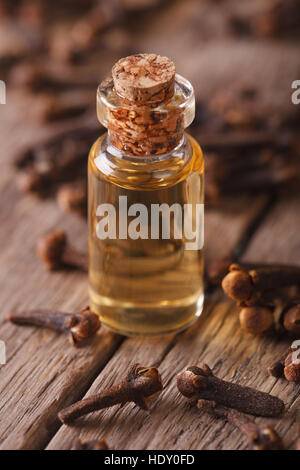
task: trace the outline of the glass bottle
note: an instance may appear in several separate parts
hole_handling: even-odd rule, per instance
[[[203,305],[203,240],[204,218],[204,165],[202,152],[197,142],[183,131],[193,121],[195,108],[193,88],[188,81],[174,72],[174,81],[165,71],[165,58],[147,54],[141,54],[120,60],[126,62],[129,77],[122,88],[115,75],[104,81],[99,87],[97,95],[97,109],[99,120],[109,130],[93,144],[89,157],[88,173],[89,201],[89,286],[91,309],[99,314],[103,324],[122,334],[129,335],[161,335],[185,329],[201,314]],[[150,76],[150,88],[147,80],[145,94],[141,88],[145,76]],[[153,89],[151,79],[156,62],[158,62]],[[148,70],[149,56],[151,64],[149,75]],[[138,69],[139,81],[135,76]],[[159,74],[162,67],[162,80]],[[133,76],[130,67],[134,69]]]

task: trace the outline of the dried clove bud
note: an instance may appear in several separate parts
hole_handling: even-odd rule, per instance
[[[291,301],[287,295],[287,301],[284,297],[283,299],[276,298],[277,292],[270,291],[267,292],[270,294],[269,299],[267,295],[265,295],[259,299],[260,304],[243,308],[240,313],[240,323],[242,328],[246,331],[253,334],[261,334],[275,324],[282,329],[294,335],[298,335],[300,332],[300,303],[298,299],[291,299]],[[280,304],[276,309],[276,300],[280,300]],[[277,315],[274,314],[276,310]],[[273,318],[276,316],[280,318]]]
[[[299,383],[300,381],[300,349],[298,345],[299,351],[298,358],[296,361],[295,358],[297,349],[292,348],[292,349],[285,360],[284,367],[284,375],[287,380],[291,382],[295,382]]]
[[[35,113],[38,119],[42,122],[52,122],[62,120],[70,119],[78,117],[84,114],[88,110],[90,102],[88,98],[87,94],[78,95],[77,91],[77,97],[72,96],[72,101],[52,93],[44,93],[40,95],[36,101]]]
[[[96,440],[85,442],[83,442],[79,439],[77,439],[74,444],[73,449],[74,450],[109,450],[109,448],[105,440],[103,439],[96,441]]]
[[[223,195],[230,194],[256,192],[260,191],[264,192],[269,189],[286,187],[299,180],[300,174],[299,153],[298,149],[297,138],[294,133],[284,134],[283,138],[279,139],[275,132],[263,130],[259,132],[246,132],[238,131],[230,133],[220,132],[218,138],[210,131],[207,136],[201,134],[201,140],[206,150],[208,174],[205,196],[210,205],[219,205]],[[282,124],[275,126],[279,128],[284,127],[291,129],[291,124]],[[234,112],[233,117],[241,113]],[[262,121],[266,123],[266,116]],[[273,128],[274,124],[269,124]],[[257,108],[257,102],[254,107]]]
[[[225,293],[233,299],[245,305],[250,305],[258,302],[264,291],[279,288],[300,284],[300,267],[292,266],[270,266],[247,271],[242,270],[239,265],[234,264],[230,266],[230,272],[225,277],[222,282],[222,286]]]
[[[259,37],[281,37],[285,35],[289,36],[295,34],[299,34],[299,30],[298,26],[300,21],[299,4],[298,0],[274,0],[271,2],[267,2],[257,14],[250,18],[250,27],[252,32]]]
[[[72,212],[77,214],[83,217],[87,216],[87,182],[83,180],[79,180],[72,183],[67,183],[61,186],[57,194],[56,199],[59,206],[63,211]]]
[[[71,313],[53,312],[45,310],[31,310],[20,312],[12,312],[8,315],[7,320],[18,325],[24,325],[42,327],[48,328],[52,330],[68,334],[71,344],[75,346],[94,335],[100,327],[100,321],[98,315],[90,311],[89,307],[88,307],[76,313]]]
[[[38,195],[43,196],[49,193],[60,184],[68,182],[83,176],[86,172],[86,149],[98,135],[99,130],[89,126],[78,125],[73,128],[57,132],[56,135],[45,139],[42,143],[29,147],[15,157],[15,165],[20,171],[18,178],[19,187],[24,192],[34,192]]]
[[[273,264],[254,262],[239,262],[235,260],[234,254],[230,254],[223,258],[216,259],[212,261],[208,264],[207,273],[207,277],[209,281],[212,285],[221,286],[223,278],[229,273],[231,266],[238,267],[243,270],[246,271],[254,270],[264,268],[270,268],[274,266]]]
[[[288,303],[283,310],[281,317],[281,321],[284,328],[286,330],[294,334],[299,335],[300,335],[300,300],[298,299],[294,299],[288,302]]]
[[[205,400],[199,400],[197,405],[200,410],[206,411],[218,418],[223,418],[241,431],[246,437],[249,445],[252,450],[283,450],[283,444],[281,439],[272,427],[267,426],[265,427],[260,427],[254,423],[253,419],[237,410],[218,405],[214,402]]]
[[[32,92],[58,92],[69,91],[73,89],[77,91],[83,89],[85,90],[95,88],[98,82],[98,77],[91,72],[88,76],[75,75],[67,70],[66,69],[58,70],[49,69],[44,64],[32,62],[26,62],[18,65],[13,69],[10,75],[9,80],[10,85],[17,88],[25,88]]]
[[[283,357],[282,360],[276,362],[268,367],[268,371],[269,375],[279,378],[283,378],[285,377],[287,381],[294,382],[300,382],[300,347],[297,339],[292,345],[288,352],[287,356]]]
[[[118,0],[110,0],[110,2],[103,1],[97,2],[95,6],[86,14],[72,24],[70,34],[66,35],[65,26],[56,28],[50,40],[49,49],[53,58],[59,61],[69,63],[77,63],[90,52],[95,49],[96,41],[104,30],[113,25],[119,23],[123,15],[124,8]]]
[[[131,367],[123,380],[117,385],[106,390],[99,394],[90,397],[78,402],[63,410],[57,415],[63,424],[68,424],[80,417],[95,411],[122,403],[133,402],[143,410],[148,410],[149,401],[156,397],[157,394],[161,392],[163,388],[160,375],[158,371],[155,367],[144,367],[136,364]]]
[[[58,231],[47,234],[40,239],[37,244],[37,254],[42,263],[43,263],[49,271],[65,267],[71,267],[79,269],[85,272],[88,272],[88,255],[77,251],[73,247],[68,244],[68,240],[64,231]]]
[[[241,310],[239,318],[240,318],[240,322],[242,329],[254,335],[263,333],[267,330],[274,324],[274,320],[272,311],[270,308],[259,306],[253,306],[251,307],[246,307]]]
[[[278,398],[266,393],[258,391],[254,389],[227,382],[214,376],[210,368],[205,364],[200,368],[196,366],[190,366],[177,375],[177,386],[180,393],[191,400],[197,400],[202,399],[216,402],[216,404],[226,406],[233,409],[256,416],[274,417],[281,416],[285,408],[284,403]]]

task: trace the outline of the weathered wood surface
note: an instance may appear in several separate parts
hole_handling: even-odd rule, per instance
[[[189,408],[176,391],[174,377],[186,365],[205,361],[222,377],[274,393],[285,401],[289,409],[289,415],[275,425],[290,447],[296,439],[296,412],[299,405],[299,387],[267,376],[265,367],[286,349],[289,340],[277,341],[271,334],[257,339],[240,332],[236,307],[219,293],[208,299],[204,314],[194,326],[183,334],[157,339],[124,339],[102,328],[94,341],[86,348],[76,350],[69,346],[66,338],[51,332],[11,326],[5,320],[6,314],[13,308],[47,307],[70,311],[77,310],[87,303],[87,277],[83,274],[71,272],[48,274],[35,258],[35,244],[38,237],[50,229],[59,228],[66,230],[74,244],[82,249],[86,249],[86,224],[75,216],[62,214],[52,200],[38,201],[32,197],[23,197],[17,191],[10,159],[23,143],[42,138],[46,130],[28,117],[31,102],[9,92],[6,106],[0,108],[1,171],[0,178],[0,235],[1,257],[0,272],[1,286],[0,339],[6,342],[8,363],[0,368],[0,449],[69,449],[75,437],[105,437],[112,448],[144,449],[236,449],[245,447],[245,440],[232,427]],[[237,44],[223,48],[223,38],[206,48],[205,35],[202,31],[198,41],[186,26],[182,34],[177,34],[183,24],[190,24],[197,1],[176,2],[176,22],[169,22],[168,12],[142,34],[136,25],[136,42],[141,50],[155,50],[177,60],[180,73],[185,74],[197,84],[197,93],[201,98],[230,83],[230,76],[247,77],[254,81],[258,72],[265,77],[264,83],[270,99],[276,96],[276,106],[289,106],[290,85],[297,62],[298,49],[277,44]],[[299,238],[300,216],[299,197],[281,199],[267,215],[269,196],[229,199],[219,208],[206,212],[206,258],[211,259],[226,255],[237,244],[259,216],[266,215],[258,230],[254,233],[245,254],[246,259],[262,261],[300,262]],[[132,362],[159,365],[165,386],[165,391],[148,414],[131,405],[100,412],[79,421],[74,427],[59,426],[56,413],[66,405],[115,383]],[[161,29],[162,24],[169,24],[169,33]]]
[[[149,414],[129,405],[123,408],[115,408],[99,412],[80,420],[71,427],[63,426],[49,444],[49,449],[69,449],[78,435],[84,440],[105,437],[113,448],[130,449],[244,449],[246,445],[244,438],[221,420],[217,421],[187,404],[177,391],[175,377],[186,365],[208,363],[219,377],[263,390],[278,396],[285,402],[288,414],[281,420],[263,420],[274,425],[284,439],[286,446],[292,448],[297,438],[299,399],[300,386],[269,377],[266,370],[268,365],[282,356],[291,343],[291,339],[286,337],[278,338],[271,333],[256,337],[245,333],[240,330],[238,318],[238,310],[234,304],[220,295],[209,301],[203,315],[196,324],[185,333],[173,339],[150,341],[131,339],[125,341],[93,384],[87,396],[98,392],[120,378],[130,362],[141,361],[146,364],[158,364],[162,375],[165,387],[163,394],[157,401]],[[259,230],[245,256],[250,261],[265,261],[300,262],[298,227],[300,223],[300,197],[286,199],[276,205]],[[285,243],[280,244],[275,233],[288,240],[288,249]],[[293,220],[293,228],[287,232],[288,221]],[[165,341],[169,342],[169,348]]]
[[[1,139],[4,143],[2,157],[3,170],[1,181],[1,230],[0,234],[1,252],[1,261],[0,277],[4,287],[1,291],[1,310],[0,339],[6,342],[8,364],[0,368],[0,441],[2,449],[27,448],[43,448],[58,428],[57,413],[61,408],[83,396],[90,385],[122,341],[120,337],[103,329],[96,340],[88,347],[77,351],[72,348],[64,337],[60,337],[55,333],[27,328],[14,327],[4,320],[10,309],[44,307],[72,311],[80,308],[88,302],[87,293],[87,278],[84,274],[72,272],[54,273],[48,274],[35,257],[35,245],[39,236],[54,228],[63,228],[70,236],[71,241],[80,249],[86,249],[86,224],[75,216],[62,214],[52,200],[38,201],[32,196],[23,197],[17,190],[11,165],[11,159],[21,142],[13,142],[13,135],[21,125],[27,139],[33,139],[38,128],[32,123],[26,125],[21,115],[16,119],[14,114],[17,97],[13,97],[6,106],[7,121],[3,122]],[[215,244],[209,243],[211,256],[225,255],[228,248],[233,247],[255,217],[264,207],[267,200],[263,197],[251,201],[245,200],[226,201],[225,207],[230,208],[226,221],[222,222],[224,212],[220,209],[209,212],[206,223],[206,238],[211,241],[218,228],[220,238]],[[158,360],[169,347],[172,338],[157,342]],[[249,209],[241,215],[245,203]],[[148,362],[142,353],[139,360]],[[5,142],[4,137],[7,134],[12,137]],[[128,360],[124,354],[124,364]],[[148,358],[151,363],[155,359]]]

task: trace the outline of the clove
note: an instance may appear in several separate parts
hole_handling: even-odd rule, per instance
[[[263,129],[259,131],[235,131],[230,133],[222,131],[216,132],[209,131],[205,134],[202,127],[201,141],[206,153],[207,175],[206,198],[210,205],[218,205],[224,195],[257,191],[264,192],[271,189],[281,188],[300,179],[299,152],[299,140],[294,132],[286,132],[281,130],[279,139],[277,132]],[[212,125],[208,118],[208,127]],[[286,128],[291,129],[290,124]]]
[[[274,429],[268,426],[264,427],[261,427],[254,423],[254,419],[234,409],[219,405],[212,401],[203,400],[199,400],[197,404],[199,409],[207,412],[218,418],[224,418],[231,424],[240,430],[246,437],[249,445],[252,450],[283,450],[283,444],[281,439]]]
[[[289,332],[295,335],[300,335],[300,299],[291,299],[285,305],[280,316],[280,321],[284,329]]]
[[[295,336],[299,335],[300,331],[300,299],[285,299],[280,301],[280,305],[276,309],[276,297],[280,294],[269,290],[270,298],[265,295],[263,299],[259,299],[260,304],[243,308],[240,313],[239,317],[241,326],[244,330],[252,334],[260,334],[267,330],[273,325],[275,324],[277,328],[281,329]],[[278,319],[275,318],[277,315]]]
[[[80,126],[70,130],[65,130],[39,144],[27,148],[18,155],[15,159],[15,165],[20,171],[18,178],[18,184],[21,191],[26,192],[33,192],[40,196],[47,194],[57,185],[73,180],[86,173],[86,149],[93,141],[98,136],[99,130],[95,128],[87,126]]]
[[[216,402],[217,405],[222,405],[246,413],[256,416],[273,417],[281,416],[285,409],[284,403],[278,398],[264,392],[258,391],[254,389],[227,382],[216,377],[205,363],[201,368],[194,366],[190,366],[177,375],[177,386],[180,393],[192,401],[202,399]]]
[[[70,313],[55,312],[44,310],[32,310],[17,312],[12,312],[8,315],[7,320],[17,325],[23,325],[43,327],[59,332],[66,333],[69,337],[71,344],[76,346],[92,336],[97,332],[100,327],[100,323],[99,316],[90,311],[89,307],[88,307],[78,312],[70,314]]]
[[[250,19],[250,28],[252,33],[260,37],[276,37],[289,36],[295,34],[299,34],[299,28],[298,28],[300,19],[299,4],[297,0],[276,0],[268,4],[262,10],[252,17]]]
[[[58,61],[72,64],[80,62],[87,54],[95,50],[97,46],[97,40],[102,33],[109,27],[118,23],[122,20],[124,9],[118,0],[111,0],[110,2],[100,1],[88,12],[78,20],[73,23],[68,35],[66,35],[65,27],[55,29],[54,34],[50,37],[49,46],[51,56]]]
[[[1,68],[8,68],[17,63],[28,58],[35,53],[39,53],[43,50],[44,44],[44,37],[40,30],[28,27],[27,25],[23,25],[13,19],[14,18],[8,19],[8,18],[1,21],[0,26],[0,64]]]
[[[87,184],[85,180],[81,179],[74,182],[70,183],[63,184],[59,189],[56,196],[56,199],[59,206],[63,211],[70,212],[77,214],[83,217],[87,217]]]
[[[37,244],[37,254],[40,260],[46,267],[49,271],[60,269],[58,268],[71,267],[76,268],[85,272],[88,272],[88,255],[75,250],[68,242],[65,232],[61,231],[52,232],[42,237]]]
[[[23,88],[35,93],[40,92],[60,92],[73,90],[90,89],[94,89],[97,85],[98,77],[84,76],[71,74],[66,70],[61,71],[48,69],[45,65],[38,63],[21,63],[13,69],[10,75],[9,80],[11,86],[17,88]]]
[[[242,309],[239,316],[241,328],[249,333],[256,335],[260,334],[268,330],[274,323],[274,319],[272,309],[264,306],[253,306],[249,307],[246,307]]]
[[[79,439],[77,439],[74,444],[73,449],[74,450],[82,450],[86,451],[93,450],[109,450],[109,448],[105,440],[103,439],[97,441],[97,440],[90,441],[86,442],[83,442]]]
[[[239,265],[234,264],[230,266],[229,272],[222,281],[222,286],[225,294],[245,306],[257,303],[265,291],[281,288],[294,285],[300,285],[300,267],[292,266],[274,265],[263,268],[259,268],[248,271],[241,269]]]
[[[148,404],[157,394],[161,392],[163,388],[160,375],[158,371],[155,367],[144,367],[136,364],[131,367],[123,380],[117,385],[106,390],[99,394],[90,397],[78,402],[63,410],[58,415],[60,421],[65,424],[69,424],[78,418],[92,412],[119,404],[124,404],[128,402],[133,402],[143,410],[148,410]]]
[[[49,93],[40,95],[37,100],[35,110],[37,118],[42,122],[50,123],[51,122],[75,118],[81,116],[88,111],[90,101],[87,93],[80,94],[77,92],[75,97],[74,95],[67,98],[59,96]]]
[[[291,349],[286,358],[284,364],[284,375],[287,380],[291,382],[295,382],[299,383],[300,381],[300,345],[292,345]],[[294,344],[297,343],[296,341]]]
[[[277,361],[269,366],[267,370],[270,375],[277,378],[284,378],[291,382],[300,382],[300,343],[296,340],[292,345],[287,354],[281,360]]]
[[[232,265],[238,265],[242,269],[246,271],[261,268],[265,268],[272,267],[272,265],[267,263],[247,262],[237,262],[233,253],[223,258],[212,260],[208,265],[207,272],[207,277],[210,284],[217,286],[221,286],[223,278],[229,273],[230,267]]]

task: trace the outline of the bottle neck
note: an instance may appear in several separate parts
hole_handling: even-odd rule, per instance
[[[150,155],[146,153],[133,154],[132,152],[128,152],[123,146],[120,148],[115,145],[110,131],[105,134],[105,144],[109,154],[118,160],[119,159],[125,160],[131,163],[135,166],[139,164],[143,165],[144,164],[148,166],[151,164],[155,165],[171,160],[175,157],[177,158],[178,154],[182,154],[183,147],[186,147],[187,143],[187,134],[184,132],[180,140],[175,147],[173,147],[168,151],[164,153],[158,153]]]
[[[157,112],[154,113],[150,108],[135,108],[135,110],[118,109],[110,110],[108,118],[108,133],[111,144],[125,154],[135,156],[152,156],[166,154],[170,152],[178,146],[182,140],[184,132],[183,115],[181,109],[175,110],[171,113]]]
[[[168,154],[178,147],[183,138],[185,128],[189,126],[194,117],[195,103],[193,89],[190,83],[182,77],[176,74],[175,93],[171,99],[158,105],[145,104],[141,105],[125,103],[116,92],[111,78],[105,80],[99,87],[97,95],[97,112],[99,120],[108,130],[109,138],[112,145],[125,155],[136,157],[150,157]]]
[[[94,144],[91,153],[91,161],[105,178],[119,186],[135,190],[149,189],[153,190],[173,185],[184,179],[190,172],[194,164],[193,156],[194,150],[190,138],[184,133],[181,143],[171,152],[166,154],[147,156],[137,156],[129,155],[118,149],[111,142],[108,132]]]

